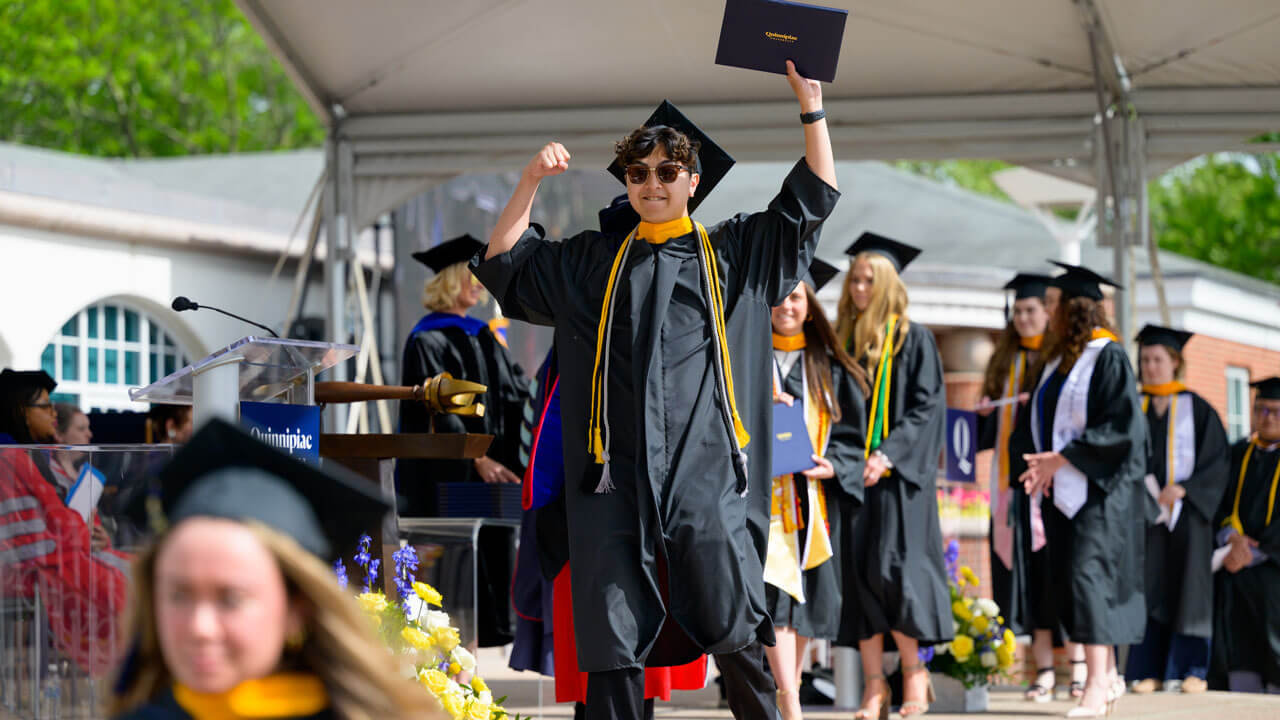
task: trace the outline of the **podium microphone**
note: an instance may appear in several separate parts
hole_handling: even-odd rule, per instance
[[[279,338],[278,334],[269,327],[227,311],[211,306],[198,304],[184,296],[176,296],[171,303],[171,308],[175,311],[180,312],[188,310],[198,310],[202,308],[212,310],[267,331],[274,337]]]

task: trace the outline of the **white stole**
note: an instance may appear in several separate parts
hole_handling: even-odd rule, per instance
[[[1088,394],[1093,373],[1101,349],[1112,340],[1104,337],[1092,340],[1087,344],[1063,383],[1055,411],[1050,449],[1055,453],[1083,434],[1088,417]],[[1053,482],[1054,504],[1067,518],[1073,518],[1085,503],[1088,496],[1088,478],[1068,462],[1055,473]],[[1033,396],[1031,406],[1031,428],[1037,452],[1045,451],[1044,439],[1040,437],[1039,404]],[[1061,361],[1060,356],[1046,365],[1036,392],[1057,369]]]

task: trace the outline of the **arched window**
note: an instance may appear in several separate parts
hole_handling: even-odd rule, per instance
[[[149,384],[190,363],[189,356],[162,324],[147,313],[118,300],[92,304],[79,311],[62,326],[45,348],[41,360],[42,368],[58,381],[58,387],[53,398],[55,402],[74,402],[86,411],[146,408],[129,400],[128,389]]]

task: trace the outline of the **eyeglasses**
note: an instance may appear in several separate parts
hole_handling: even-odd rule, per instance
[[[648,179],[651,171],[655,171],[660,182],[664,184],[670,184],[676,181],[681,171],[687,170],[693,173],[688,167],[677,163],[669,162],[653,167],[638,163],[627,166],[625,170],[627,180],[631,184],[644,184]]]
[[[1255,404],[1254,411],[1260,418],[1265,418],[1273,416],[1280,418],[1280,407],[1271,407]]]

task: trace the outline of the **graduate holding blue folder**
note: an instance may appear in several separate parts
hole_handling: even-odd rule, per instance
[[[840,347],[815,293],[839,272],[832,266],[816,258],[806,278],[772,312],[774,371],[773,388],[778,410],[797,410],[800,420],[796,427],[775,422],[771,520],[765,568],[766,594],[778,644],[766,651],[778,691],[778,704],[783,720],[798,720],[801,716],[798,689],[807,643],[812,639],[835,640],[840,621],[841,592],[838,562],[833,559],[841,526],[856,512],[862,489],[863,448],[865,441],[864,397],[868,386],[866,374]],[[812,454],[783,463],[795,472],[777,472],[790,444],[802,445]]]

